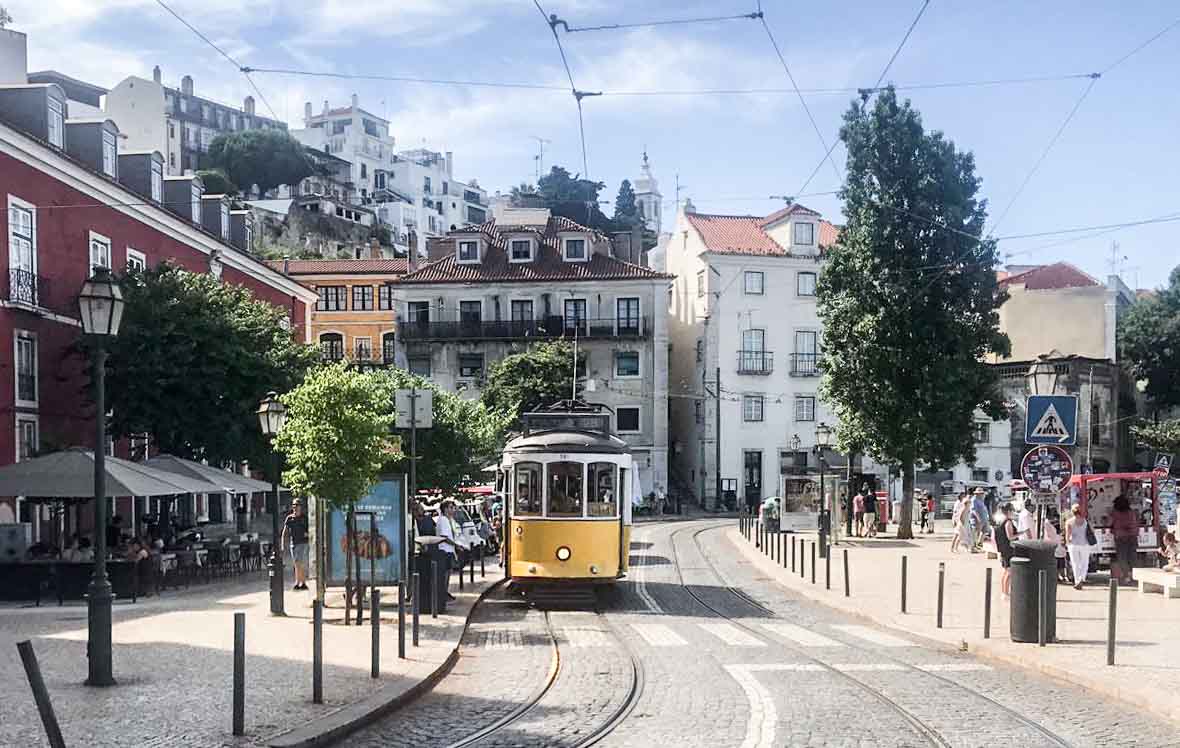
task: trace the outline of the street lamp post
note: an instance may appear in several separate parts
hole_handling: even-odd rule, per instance
[[[83,332],[93,344],[93,377],[96,429],[96,442],[94,452],[94,502],[95,558],[93,574],[87,593],[88,635],[88,677],[85,684],[92,686],[114,686],[112,654],[112,588],[107,574],[105,453],[106,440],[105,370],[107,355],[106,342],[117,335],[124,307],[122,294],[109,269],[98,267],[84,284],[78,298]]]
[[[272,551],[268,566],[268,571],[270,582],[270,611],[273,616],[285,616],[284,599],[283,565],[280,544],[279,509],[279,475],[280,465],[278,452],[273,448],[273,441],[285,424],[286,408],[279,400],[275,392],[270,392],[260,404],[257,413],[262,432],[272,440],[272,478],[271,507],[272,529]]]
[[[828,539],[830,531],[831,511],[824,487],[824,451],[831,446],[832,430],[823,421],[816,426],[815,447],[818,457],[820,472],[820,490],[819,537],[820,557],[827,558],[829,552]]]

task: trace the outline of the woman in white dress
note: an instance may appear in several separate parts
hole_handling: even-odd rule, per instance
[[[958,522],[959,546],[975,553],[973,535],[972,534],[971,517],[973,505],[968,495],[964,494]]]
[[[1067,521],[1064,532],[1073,576],[1075,589],[1081,589],[1088,573],[1089,561],[1092,547],[1088,535],[1088,522],[1079,504],[1075,503],[1071,506],[1072,517]]]
[[[951,544],[951,553],[957,552],[963,540],[962,523],[963,508],[965,503],[965,494],[960,494],[956,499],[952,512],[953,534]]]

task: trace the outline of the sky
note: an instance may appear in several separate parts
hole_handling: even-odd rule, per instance
[[[532,0],[166,0],[171,7],[244,66],[350,74],[565,86],[565,91],[457,86],[255,72],[253,79],[277,117],[300,128],[304,101],[341,107],[356,92],[364,108],[389,119],[398,147],[454,151],[456,179],[476,179],[490,194],[536,178],[539,138],[544,140],[544,170],[556,163],[605,183],[604,199],[612,199],[622,178],[636,178],[646,149],[671,216],[678,182],[700,212],[765,215],[783,205],[771,195],[788,195],[840,223],[840,200],[830,193],[840,186],[845,151],[839,145],[804,191],[802,185],[833,142],[853,95],[847,92],[804,93],[814,128],[760,22],[750,19],[561,34],[576,87],[608,94],[583,99],[587,172],[583,168],[577,111],[552,33]],[[1180,171],[1179,25],[1114,67],[1120,58],[1180,19],[1180,7],[1168,0],[1063,0],[979,2],[932,0],[887,74],[886,81],[902,86],[1105,72],[1078,105],[1089,78],[984,86],[901,90],[922,113],[924,123],[973,153],[991,216],[989,230],[1001,237],[1180,215],[1176,176]],[[152,0],[54,0],[51,14],[42,0],[0,0],[15,20],[9,27],[29,34],[30,70],[51,69],[109,88],[128,75],[148,77],[156,64],[170,86],[189,73],[199,95],[238,105],[252,90],[245,76]],[[765,19],[800,89],[852,89],[874,85],[920,9],[922,0],[849,0],[801,4],[762,0]],[[1180,261],[1180,220],[1105,231],[1000,241],[1000,252],[1012,265],[1069,261],[1102,280],[1115,268],[1131,287],[1158,288]],[[540,0],[544,9],[576,27],[750,13],[758,0]],[[613,92],[658,92],[736,88],[784,89],[755,95],[609,95]],[[1075,105],[1078,109],[1034,173],[1034,167]]]

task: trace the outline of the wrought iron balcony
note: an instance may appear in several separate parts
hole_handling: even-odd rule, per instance
[[[542,319],[503,320],[493,321],[480,320],[432,321],[399,320],[399,332],[404,340],[507,340],[531,338],[555,338],[564,337],[620,339],[642,339],[650,334],[648,319],[640,317],[629,317],[594,319],[568,319],[561,316],[551,316]]]
[[[8,278],[9,282],[6,297],[10,302],[32,306],[42,306],[42,293],[48,290],[48,280],[29,271],[10,267]]]
[[[773,352],[757,350],[738,350],[737,374],[768,375],[773,372]]]
[[[819,354],[815,353],[793,353],[791,356],[791,368],[790,372],[791,376],[806,377],[810,377],[819,376],[820,372],[818,366]]]

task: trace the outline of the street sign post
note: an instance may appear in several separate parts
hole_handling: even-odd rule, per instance
[[[1021,465],[1022,478],[1036,494],[1057,494],[1067,485],[1073,474],[1073,460],[1065,449],[1055,446],[1037,446],[1024,455]]]
[[[1027,400],[1027,416],[1025,430],[1025,440],[1027,444],[1070,446],[1076,444],[1077,431],[1078,397],[1070,395],[1030,395]]]

